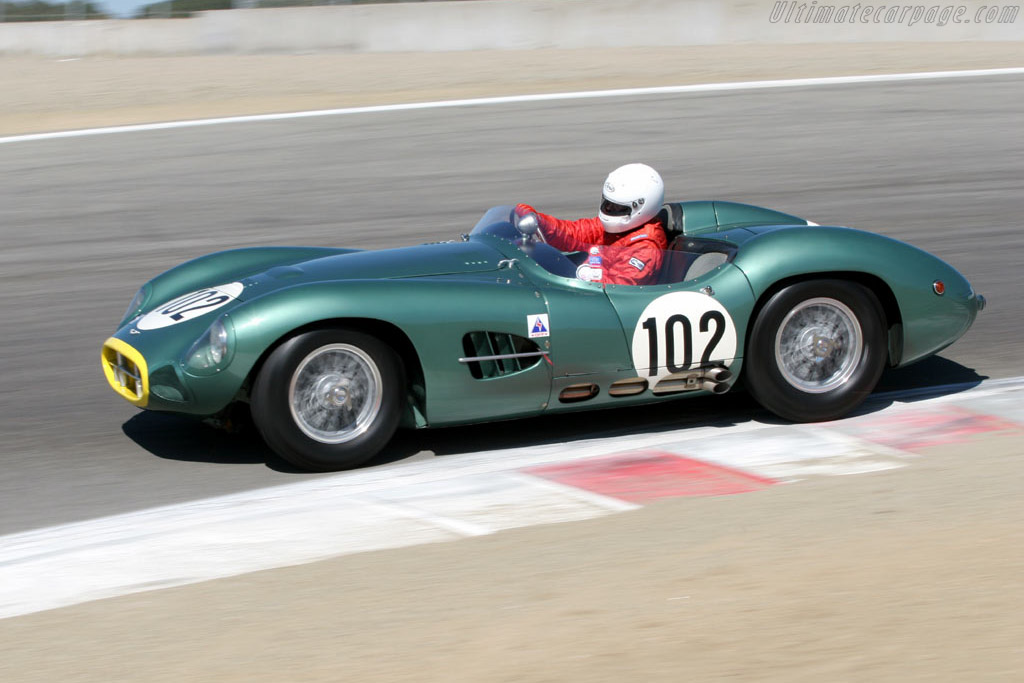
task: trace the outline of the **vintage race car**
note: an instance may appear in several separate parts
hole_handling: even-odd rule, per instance
[[[534,416],[543,413],[622,406],[727,392],[742,373],[746,389],[766,408],[791,421],[837,419],[856,407],[874,388],[885,366],[907,365],[940,351],[966,332],[986,302],[954,268],[926,252],[887,237],[843,227],[827,227],[765,208],[720,201],[667,203],[660,215],[671,239],[655,283],[636,286],[604,284],[585,278],[593,260],[585,253],[563,253],[545,243],[535,215],[518,216],[511,205],[489,209],[470,234],[449,242],[375,251],[303,247],[246,248],[215,253],[177,266],[143,285],[102,350],[102,368],[112,389],[138,408],[214,417],[248,404],[256,427],[275,452],[299,467],[323,472],[363,465],[386,445],[400,425],[419,428]]]

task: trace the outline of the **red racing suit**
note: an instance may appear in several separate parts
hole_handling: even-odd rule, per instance
[[[637,285],[656,283],[667,245],[667,238],[661,222],[656,220],[624,233],[606,233],[598,217],[580,219],[573,221],[560,219],[538,212],[528,205],[520,204],[515,209],[520,215],[530,212],[537,214],[544,237],[548,244],[562,251],[587,251],[592,281],[614,284]]]

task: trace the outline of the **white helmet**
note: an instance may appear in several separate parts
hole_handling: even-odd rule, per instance
[[[643,225],[659,213],[664,200],[664,182],[656,170],[644,164],[635,163],[619,167],[609,174],[603,186],[603,199],[598,215],[607,233],[622,233]]]

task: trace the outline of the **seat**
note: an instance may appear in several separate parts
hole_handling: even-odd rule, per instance
[[[683,233],[684,222],[682,206],[678,203],[666,203],[656,216],[665,228],[669,243],[665,253],[658,279],[658,284],[670,284],[693,280],[714,270],[729,260],[729,254],[714,247],[710,250],[701,252],[692,250],[692,243],[687,249],[688,240]]]
[[[696,279],[708,273],[730,260],[730,254],[717,246],[703,247],[696,246],[692,240],[680,235],[671,241],[665,253],[658,280],[658,284],[673,284]]]
[[[710,251],[701,254],[695,259],[694,259],[685,272],[684,280],[693,280],[717,268],[728,260],[728,254],[718,251]]]
[[[664,227],[666,234],[669,243],[682,234],[684,225],[683,218],[683,212],[680,203],[666,203],[662,207],[656,217]]]
[[[669,284],[682,282],[690,264],[697,255],[690,252],[675,250],[670,245],[670,250],[664,252],[663,261],[659,275],[658,284]]]

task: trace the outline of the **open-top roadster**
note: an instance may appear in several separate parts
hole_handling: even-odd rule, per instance
[[[450,242],[376,251],[304,247],[247,248],[214,253],[177,266],[143,285],[102,350],[102,366],[111,388],[137,407],[210,417],[246,402],[267,444],[293,464],[313,470],[345,469],[363,464],[384,447],[399,426],[429,427],[652,402],[726,392],[742,373],[747,388],[764,407],[789,420],[816,421],[838,418],[856,407],[874,388],[884,367],[908,365],[953,344],[970,326],[985,301],[955,269],[928,253],[887,237],[843,227],[826,227],[765,208],[720,201],[668,203],[660,215],[671,239],[656,284],[637,286],[603,284],[584,280],[588,254],[560,252],[544,242],[534,216],[518,217],[511,206],[492,207],[469,234]]]

